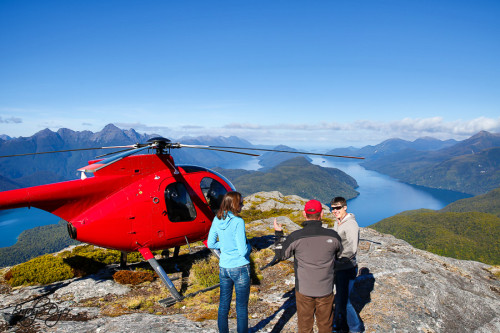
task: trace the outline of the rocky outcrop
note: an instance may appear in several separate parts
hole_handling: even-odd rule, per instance
[[[359,255],[359,274],[355,286],[354,305],[359,311],[367,332],[423,332],[427,333],[466,332],[500,332],[500,282],[493,272],[493,267],[477,262],[452,259],[416,249],[404,241],[368,228],[362,228]],[[113,267],[108,267],[98,275],[70,280],[47,286],[24,287],[13,290],[4,285],[0,290],[0,301],[5,320],[0,323],[0,329],[9,332],[23,332],[20,324],[9,326],[7,320],[15,323],[15,318],[11,318],[15,306],[19,304],[26,309],[38,309],[43,304],[55,314],[67,312],[59,318],[40,313],[29,327],[29,332],[65,332],[69,333],[90,332],[217,332],[216,316],[202,320],[193,318],[194,312],[200,313],[205,311],[186,301],[164,311],[129,307],[127,313],[114,313],[109,310],[111,306],[132,297],[150,292],[155,293],[165,289],[159,281],[141,286],[119,285],[112,280]],[[296,314],[293,287],[293,270],[290,262],[283,262],[262,271],[262,279],[260,285],[252,287],[249,315],[251,332],[296,332]],[[258,234],[251,241],[257,253],[263,253],[264,262],[270,262],[273,252],[265,248],[272,247],[273,239],[271,230],[273,218],[247,222],[247,230]],[[259,205],[260,209],[276,209],[282,205],[300,210],[306,199],[274,193],[261,193],[245,198],[245,203]],[[299,227],[286,217],[278,217],[289,233]],[[217,303],[217,298],[204,298],[199,303]],[[230,321],[231,327],[235,327],[234,316]],[[200,248],[193,251],[205,251]]]
[[[243,210],[247,210],[253,208],[258,210],[265,211],[281,209],[291,209],[300,212],[307,200],[295,195],[286,196],[282,195],[279,191],[273,191],[269,192],[258,192],[254,194],[248,196],[244,198],[245,205],[243,206]]]
[[[267,211],[283,209],[288,209],[293,210],[300,214],[305,204],[308,200],[296,195],[290,195],[286,196],[278,191],[273,191],[269,192],[258,192],[254,194],[248,196],[244,198],[245,204],[242,210],[255,209],[263,211]],[[322,204],[323,212],[325,214],[329,213],[329,209],[326,205]]]
[[[361,234],[361,249],[359,259],[360,274],[356,281],[357,292],[356,303],[369,332],[500,332],[500,284],[493,274],[490,266],[478,262],[458,260],[440,256],[414,248],[404,241],[395,238],[389,235],[381,234],[369,228],[363,228]]]

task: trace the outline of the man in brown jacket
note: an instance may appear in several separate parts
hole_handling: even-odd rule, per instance
[[[335,230],[323,228],[321,220],[323,216],[322,205],[318,200],[311,200],[306,203],[303,214],[307,220],[302,224],[303,228],[291,233],[282,244],[278,244],[276,253],[278,260],[284,260],[294,255],[295,281],[295,290],[298,320],[298,328],[300,333],[312,333],[315,316],[319,333],[331,333],[333,320],[333,303],[334,263],[342,251],[341,239]],[[284,236],[281,226],[275,219],[274,224],[275,233],[278,240]]]

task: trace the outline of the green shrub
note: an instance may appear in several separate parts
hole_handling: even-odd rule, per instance
[[[144,260],[142,256],[139,252],[129,252],[131,253],[127,253],[127,262],[130,263],[135,263],[140,262]],[[153,253],[154,255],[163,253],[161,252],[163,251],[153,251]]]
[[[50,254],[38,257],[14,267],[10,271],[5,274],[5,280],[12,286],[40,284],[47,284],[68,279],[75,277],[81,277],[96,273],[107,265],[120,262],[121,252],[116,250],[109,250],[96,247],[92,245],[77,246],[71,251],[65,251],[56,256]],[[134,252],[127,255],[127,262],[137,262],[142,260],[140,253]]]
[[[121,258],[121,252],[117,250],[112,250],[96,247],[92,245],[87,245],[74,248],[72,252],[67,252],[60,254],[66,257],[77,256],[85,257],[96,261],[97,262],[108,265],[110,264],[119,263]],[[142,255],[138,252],[127,253],[127,262],[132,263],[138,262],[142,261]]]
[[[251,284],[258,285],[259,285],[263,277],[260,269],[256,263],[256,258],[255,254],[252,253],[250,256],[250,274]]]
[[[191,282],[203,288],[206,288],[219,283],[219,264],[218,260],[215,256],[211,256],[209,259],[201,260],[194,263],[191,269]]]
[[[69,279],[74,277],[74,273],[72,269],[62,258],[50,255],[45,255],[33,259],[12,268],[6,276],[7,277],[11,277],[6,281],[13,287],[22,285],[47,284],[63,280]]]

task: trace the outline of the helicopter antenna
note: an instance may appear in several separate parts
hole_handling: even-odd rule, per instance
[[[171,166],[174,171],[174,174],[179,174],[179,172],[173,163],[168,159],[166,159],[167,163]]]

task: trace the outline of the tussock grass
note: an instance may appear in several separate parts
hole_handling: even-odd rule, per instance
[[[110,303],[112,304],[108,304],[101,308],[101,313],[103,316],[112,317],[118,317],[127,314],[131,313],[131,310],[125,306],[121,304],[117,303]]]
[[[252,208],[247,210],[243,210],[240,214],[242,218],[246,221],[252,221],[265,219],[273,217],[284,216],[288,217],[297,215],[297,211],[292,209],[280,209],[264,211],[258,209]],[[292,222],[294,220],[291,218]]]
[[[296,210],[290,209],[278,209],[267,211],[262,211],[258,209],[253,208],[246,210],[242,211],[240,215],[246,221],[251,221],[262,220],[270,218],[283,216],[288,218],[295,223],[300,226],[301,226],[304,219],[302,212]],[[328,225],[328,227],[333,227],[335,221],[330,214],[324,214],[322,222]],[[274,234],[274,229],[269,226],[269,232]],[[253,223],[252,221],[248,223]]]
[[[260,299],[259,295],[258,294],[260,290],[259,289],[257,286],[252,286],[250,287],[249,304],[251,305],[256,304]]]
[[[191,266],[190,283],[195,285],[194,289],[200,290],[211,286],[219,283],[219,263],[217,258],[213,255],[208,258],[209,259],[200,260],[194,263],[192,267]]]
[[[125,305],[128,309],[137,309],[141,308],[141,306],[144,300],[143,301],[142,297],[135,297],[137,298],[132,298],[127,301]]]
[[[494,276],[498,279],[500,279],[500,265],[494,265],[496,266],[492,266],[489,270],[491,272],[492,272]]]

